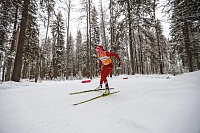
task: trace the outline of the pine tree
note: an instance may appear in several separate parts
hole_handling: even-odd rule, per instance
[[[23,50],[25,38],[26,25],[28,18],[28,9],[30,2],[30,0],[24,0],[23,8],[24,6],[24,8],[22,12],[22,18],[20,26],[20,32],[18,44],[17,51],[15,59],[14,67],[11,80],[14,81],[19,82],[21,77],[22,61],[23,54]]]
[[[29,8],[28,18],[26,31],[25,38],[25,42],[23,50],[23,61],[24,65],[23,71],[22,78],[28,78],[28,75],[30,79],[35,79],[36,83],[37,81],[37,80],[39,72],[39,52],[40,54],[39,45],[39,32],[36,15],[37,15],[37,7],[35,2],[31,1]],[[28,66],[31,66],[29,70],[29,68]],[[29,75],[28,71],[29,72],[30,71],[30,75]]]
[[[129,60],[131,64],[130,69],[131,67],[131,74],[140,73],[144,74],[145,73],[151,73],[149,72],[158,73],[160,70],[160,73],[163,73],[163,55],[161,50],[165,44],[166,43],[165,41],[161,41],[162,33],[163,32],[161,26],[159,26],[159,19],[158,21],[155,15],[155,13],[157,4],[155,0],[144,1],[146,0],[138,1],[122,0],[117,2],[120,8],[119,8],[118,12],[116,16],[119,18],[123,15],[125,16],[117,26],[120,31],[115,35],[117,35],[117,39],[120,40],[120,38],[128,36],[128,40],[130,60]],[[128,32],[119,32],[124,30]]]
[[[54,76],[52,77],[56,78],[59,77],[63,77],[64,71],[64,42],[65,44],[64,37],[64,32],[65,34],[64,29],[65,31],[64,23],[61,12],[59,12],[57,16],[56,14],[56,19],[53,23],[52,28],[53,44],[53,66],[54,70],[53,74]]]
[[[0,23],[0,72],[2,75],[2,81],[4,81],[4,77],[7,79],[5,79],[6,81],[10,80],[10,74],[12,62],[12,59],[15,53],[14,50],[14,44],[15,40],[14,39],[16,31],[17,31],[15,27],[16,27],[15,24],[17,23],[14,19],[16,15],[17,6],[17,2],[19,6],[21,4],[17,1],[12,1],[4,0],[0,2]],[[4,70],[8,70],[6,71],[6,75],[3,74],[5,74]],[[10,36],[13,36],[13,38],[10,38]],[[7,65],[7,69],[6,67]],[[3,71],[2,69],[3,67]]]
[[[83,66],[84,68],[83,64],[85,64],[84,59],[85,54],[84,53],[84,48],[82,40],[82,35],[80,30],[78,30],[76,38],[76,43],[75,52],[76,50],[75,54],[76,53],[75,57],[76,69],[76,73],[78,74],[82,74],[79,76],[82,76],[83,70]]]
[[[68,60],[69,62],[68,67],[69,68],[67,68],[69,72],[69,74],[71,77],[71,79],[74,75],[75,77],[75,69],[76,71],[75,62],[75,53],[74,44],[74,40],[70,32],[69,36],[68,45],[69,50],[68,57],[69,55]]]
[[[44,76],[48,79],[51,79],[52,81],[52,74],[53,76],[52,67],[52,44],[50,39],[48,36],[46,43],[45,42],[42,50],[42,54],[44,58],[44,60],[42,66],[44,72]]]
[[[100,22],[100,31],[102,43],[103,46],[106,46],[107,43],[106,38],[106,14],[105,16],[106,12],[105,10],[107,9],[103,9],[103,7],[102,0],[98,1],[100,2],[99,6],[100,10],[100,19],[101,17]]]
[[[198,50],[196,49],[199,49],[199,40],[197,36],[199,29],[199,20],[200,22],[199,15],[198,15],[200,12],[198,6],[199,8],[199,3],[196,1],[191,0],[187,1],[183,0],[175,0],[171,3],[173,3],[171,6],[173,7],[172,14],[171,19],[172,17],[172,24],[171,29],[172,29],[171,33],[172,37],[172,41],[176,46],[178,50],[178,54],[180,55],[182,59],[182,63],[185,68],[189,68],[188,69],[191,73],[193,70],[198,68],[199,60],[199,56],[197,56]]]
[[[93,7],[91,13],[91,48],[92,46],[91,52],[92,56],[91,54],[91,59],[89,59],[93,62],[91,63],[92,73],[91,71],[92,76],[96,76],[98,75],[98,71],[97,60],[98,59],[97,56],[95,49],[97,45],[98,46],[100,42],[100,34],[99,29],[98,18],[98,14],[95,7]]]
[[[73,7],[74,6],[72,2],[74,1],[69,0],[64,2],[66,6],[65,11],[67,12],[66,15],[66,27],[67,31],[65,32],[67,32],[66,39],[66,53],[65,53],[66,55],[65,68],[66,66],[65,71],[65,75],[67,80],[70,75],[69,68],[68,70],[70,62],[69,59],[70,54],[69,56],[70,51],[68,50],[70,50],[69,41],[70,37],[69,39],[70,33],[70,29],[69,31],[70,27],[70,24],[71,14]]]

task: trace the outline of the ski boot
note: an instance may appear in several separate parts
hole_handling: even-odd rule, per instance
[[[102,84],[100,84],[95,90],[103,89],[102,88]]]
[[[109,87],[106,87],[106,89],[104,93],[102,94],[105,95],[109,95],[110,94],[110,90]]]

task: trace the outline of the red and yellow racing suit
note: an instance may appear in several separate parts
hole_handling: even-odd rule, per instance
[[[113,65],[112,61],[111,56],[113,56],[117,58],[117,60],[120,60],[119,56],[117,56],[119,55],[111,52],[105,51],[103,51],[103,54],[99,55],[98,53],[98,56],[100,60],[100,68],[103,62],[103,64],[104,64],[102,72],[101,70],[101,75],[100,84],[102,84],[104,82],[106,88],[108,88],[108,83],[107,78],[112,71],[113,69]]]

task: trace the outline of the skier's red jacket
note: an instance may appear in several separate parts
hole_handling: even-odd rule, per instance
[[[104,65],[108,65],[112,63],[112,61],[111,56],[115,56],[117,59],[118,60],[120,61],[119,55],[112,52],[104,51],[104,53],[100,55],[98,53],[98,56],[100,60],[99,59],[100,63],[100,68],[103,62]]]

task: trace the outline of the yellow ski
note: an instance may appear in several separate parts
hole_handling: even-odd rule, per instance
[[[105,97],[119,92],[120,91],[115,91],[117,92],[111,92],[110,94],[106,95],[103,94],[99,96],[86,100],[78,103],[73,104],[74,106],[82,104],[93,100]]]

